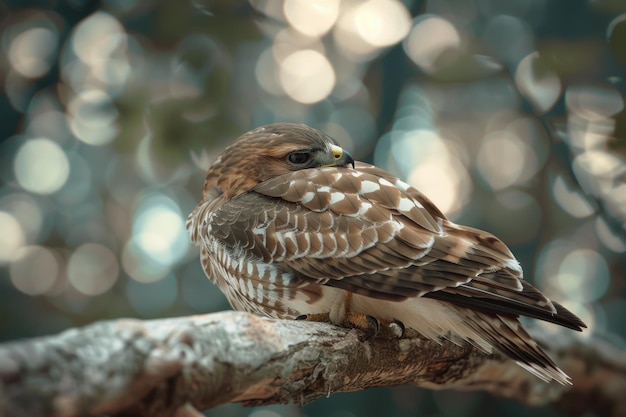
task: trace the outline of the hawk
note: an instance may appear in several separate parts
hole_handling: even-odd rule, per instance
[[[234,309],[282,319],[306,318],[377,331],[380,324],[400,323],[434,340],[448,339],[458,344],[468,343],[487,353],[500,352],[543,380],[569,384],[569,377],[557,367],[520,324],[518,317],[522,315],[540,319],[580,331],[585,325],[579,318],[522,279],[522,268],[505,244],[490,233],[453,223],[426,197],[416,189],[385,171],[372,165],[356,161],[331,138],[322,132],[301,124],[276,123],[255,129],[244,134],[224,150],[208,170],[201,201],[189,216],[187,226],[192,241],[200,246],[202,266],[210,280],[220,288]]]

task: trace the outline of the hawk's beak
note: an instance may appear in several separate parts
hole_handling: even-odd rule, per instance
[[[343,166],[351,164],[354,169],[355,165],[355,162],[351,155],[340,147],[335,145],[331,145],[331,152],[335,161],[327,166]]]

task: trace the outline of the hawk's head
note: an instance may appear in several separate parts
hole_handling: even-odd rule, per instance
[[[222,194],[228,199],[244,193],[260,183],[272,178],[297,170],[335,166],[354,166],[354,161],[350,154],[337,145],[333,139],[321,132],[302,124],[276,123],[257,128],[244,134],[225,150],[209,169],[204,186],[204,197],[210,199]]]

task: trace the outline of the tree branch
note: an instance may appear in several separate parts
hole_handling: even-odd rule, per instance
[[[461,347],[446,342],[438,344],[410,332],[402,339],[388,340],[379,338],[363,341],[363,333],[322,323],[272,320],[237,312],[226,312],[207,315],[148,321],[126,319],[98,323],[52,336],[0,345],[0,417],[37,416],[199,416],[197,411],[230,402],[243,402],[249,405],[295,402],[303,404],[336,392],[363,390],[368,387],[410,384],[433,389],[449,388],[471,390],[484,389],[498,396],[512,398],[532,406],[551,402],[572,415],[591,410],[607,416],[624,416],[626,412],[626,355],[599,341],[585,343],[572,338],[565,341],[545,337],[547,348],[560,366],[573,378],[573,387],[545,384],[510,361],[494,355],[487,356],[469,347]]]

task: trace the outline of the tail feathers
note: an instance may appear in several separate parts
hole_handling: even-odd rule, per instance
[[[518,365],[545,382],[548,383],[552,381],[556,381],[562,385],[572,385],[571,378],[558,367],[553,368],[544,368],[539,366],[535,364],[529,364],[518,361],[515,361]]]
[[[545,382],[555,381],[563,385],[571,385],[571,380],[550,358],[532,338],[516,319],[503,316],[480,313],[471,311],[469,315],[474,317],[468,317],[467,325],[481,338],[491,345],[494,350],[498,351],[513,360],[520,366]]]
[[[554,311],[546,306],[541,306],[535,303],[531,303],[521,297],[522,294],[516,294],[510,290],[508,294],[503,291],[486,291],[470,285],[459,285],[458,287],[427,293],[426,297],[437,299],[461,306],[494,314],[516,316],[522,315],[554,323],[578,331],[586,327],[582,320],[558,303],[554,301],[549,301]],[[538,293],[536,289],[526,282],[521,281],[525,290],[531,289]]]
[[[369,296],[355,295],[352,299],[352,311],[363,312],[380,319],[401,321],[406,327],[415,330],[430,339],[437,341],[445,339],[461,346],[468,344],[487,354],[498,353],[509,358],[534,375],[544,381],[555,381],[563,385],[571,384],[569,377],[557,366],[522,326],[515,315],[490,312],[424,297],[417,300],[411,299],[395,302],[381,302]]]

